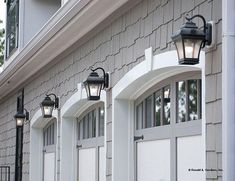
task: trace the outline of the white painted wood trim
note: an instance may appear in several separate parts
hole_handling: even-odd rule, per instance
[[[223,19],[222,28],[222,169],[223,167],[222,175],[222,179],[225,181],[235,180],[235,140],[234,142],[235,134],[235,93],[234,95],[235,89],[235,80],[234,82],[235,72],[234,68],[235,66],[235,57],[234,53],[235,45],[235,13],[234,9],[235,5],[235,0],[222,0],[222,21]]]

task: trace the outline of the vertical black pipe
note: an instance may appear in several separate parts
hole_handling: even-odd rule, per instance
[[[10,167],[8,167],[8,181],[10,181]]]
[[[2,179],[2,167],[1,169],[1,181]]]
[[[15,181],[22,181],[22,169],[23,151],[23,126],[17,127],[16,128],[16,147],[15,164]],[[21,93],[17,98],[17,112],[19,112],[23,113],[24,109],[24,91],[23,89]]]

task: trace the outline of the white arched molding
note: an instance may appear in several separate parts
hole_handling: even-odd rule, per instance
[[[29,176],[29,180],[32,181],[42,181],[43,179],[43,128],[53,119],[59,120],[58,119],[58,112],[59,111],[55,110],[53,112],[52,118],[48,118],[46,119],[42,117],[42,113],[40,108],[33,116],[31,120],[30,121],[30,161]],[[56,149],[56,160],[58,156],[58,150]],[[56,147],[57,149],[57,145],[58,145],[56,141]],[[58,123],[57,125],[57,131],[58,129]],[[56,165],[56,170],[57,168],[57,163]],[[58,130],[57,133],[58,135]]]
[[[134,100],[154,85],[163,80],[167,78],[181,73],[193,71],[200,71],[202,80],[202,135],[204,139],[205,137],[205,89],[205,75],[204,71],[205,59],[205,53],[201,51],[200,58],[200,64],[190,66],[186,65],[178,65],[178,57],[176,51],[170,51],[160,54],[153,56],[151,47],[145,50],[145,60],[137,65],[132,69],[114,86],[112,91],[113,95],[112,102],[113,102],[112,117],[113,122],[112,127],[112,139],[113,137],[112,145],[112,180],[115,181],[125,180],[134,181],[134,167],[133,169],[134,161],[134,146],[133,142],[134,132]],[[204,147],[205,145],[205,139],[204,140]],[[202,156],[205,158],[205,155]]]
[[[60,150],[61,155],[60,160],[61,158],[60,176],[60,180],[76,181],[77,179],[77,169],[78,171],[77,162],[78,158],[77,157],[77,150],[76,146],[77,140],[77,123],[76,118],[80,115],[88,108],[93,105],[97,103],[97,101],[88,101],[87,99],[87,95],[85,89],[82,84],[83,83],[79,83],[77,87],[78,91],[68,99],[62,107],[61,110],[61,116],[62,120],[61,125],[61,146]],[[106,107],[106,92],[102,90],[101,94],[100,101],[105,103],[104,104],[105,109]],[[106,149],[106,131],[104,133],[104,145]],[[105,123],[106,123],[106,112],[105,110]],[[105,129],[103,130],[106,130],[106,124],[105,124]]]

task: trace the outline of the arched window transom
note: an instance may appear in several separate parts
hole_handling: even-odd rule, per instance
[[[169,125],[173,120],[177,123],[201,119],[201,81],[200,77],[194,74],[188,77],[186,75],[185,77],[179,76],[168,79],[160,83],[152,88],[139,98],[136,100],[135,105],[136,128],[137,130],[160,126]]]

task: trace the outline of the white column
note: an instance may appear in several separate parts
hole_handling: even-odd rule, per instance
[[[235,10],[234,12],[235,6],[235,0],[222,0],[222,17],[223,25],[222,30],[223,34],[222,41],[222,100],[223,111],[222,120],[222,127],[223,135],[222,142],[223,140],[222,146],[223,150],[223,181],[230,181],[235,180],[235,121]]]

